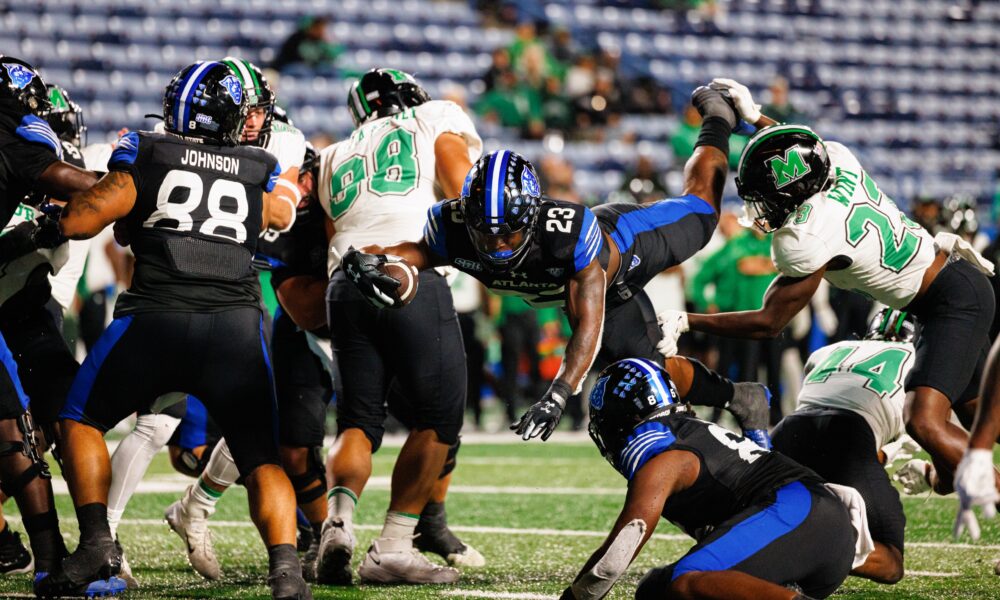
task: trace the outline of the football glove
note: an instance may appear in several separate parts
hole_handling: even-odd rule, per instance
[[[916,495],[921,494],[931,489],[930,474],[933,469],[932,465],[926,461],[919,459],[911,459],[896,471],[892,479],[901,484],[905,493],[911,495]]]
[[[391,261],[384,255],[377,255],[362,253],[351,246],[343,256],[341,265],[344,269],[348,278],[368,301],[378,308],[384,308],[397,307],[402,305],[396,294],[400,281],[382,272],[378,267]]]
[[[992,451],[985,449],[968,449],[957,468],[954,480],[954,486],[961,502],[953,530],[953,535],[957,539],[967,530],[974,541],[980,538],[980,528],[973,509],[976,505],[982,507],[982,515],[990,520],[996,516],[996,503],[1000,500],[995,481],[995,471],[992,459]]]
[[[711,117],[720,117],[724,119],[728,122],[731,129],[736,127],[738,123],[738,119],[732,103],[719,91],[705,86],[700,86],[693,91],[691,98],[691,103],[696,108],[703,119],[707,119]]]
[[[920,447],[909,435],[903,434],[896,440],[887,444],[881,448],[886,458],[884,466],[889,467],[896,461],[907,460],[911,459],[916,452],[920,450]]]
[[[753,125],[761,118],[761,106],[755,103],[748,88],[732,79],[721,78],[717,78],[712,81],[709,87],[714,90],[719,91],[731,98],[740,117],[748,124]]]
[[[530,407],[518,421],[509,427],[526,441],[540,435],[543,442],[551,436],[559,423],[568,398],[572,395],[572,387],[560,380],[555,380],[542,398]]]
[[[62,210],[62,206],[47,202],[39,206],[39,210],[44,214],[36,219],[37,226],[31,233],[31,239],[36,248],[41,249],[50,249],[55,248],[67,241],[67,238],[62,235],[58,225]]]
[[[675,356],[678,351],[677,343],[680,335],[690,330],[689,329],[687,312],[669,309],[657,315],[657,319],[662,333],[662,337],[657,346],[658,351],[662,353],[665,358],[669,358]]]

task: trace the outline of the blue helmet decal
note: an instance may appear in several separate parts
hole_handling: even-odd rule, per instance
[[[468,198],[472,182],[478,170],[476,166],[472,166],[467,174],[462,186],[461,195],[462,198]]]
[[[604,405],[604,396],[606,385],[610,377],[606,376],[599,379],[591,392],[589,401],[592,409],[601,410]]]
[[[23,65],[15,63],[3,63],[3,67],[5,68],[12,83],[19,89],[24,89],[36,75],[35,72]]]
[[[242,103],[243,91],[243,87],[238,78],[234,75],[230,75],[221,80],[221,82],[226,88],[233,102],[238,105]]]
[[[527,194],[533,196],[540,196],[540,186],[537,179],[531,169],[525,168],[522,172],[521,183],[522,191]]]

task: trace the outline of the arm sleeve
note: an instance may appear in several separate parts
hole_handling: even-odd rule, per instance
[[[25,180],[31,182],[36,182],[43,172],[53,163],[61,159],[62,155],[62,147],[57,137],[47,122],[33,115],[26,115],[15,130],[15,134],[21,143],[12,143],[5,155],[16,173]]]
[[[443,214],[443,208],[444,202],[440,202],[428,208],[428,216],[424,231],[424,239],[431,251],[440,257],[447,259],[448,255],[446,243],[446,229]]]
[[[435,127],[435,140],[440,134],[451,133],[461,136],[468,145],[470,161],[475,162],[481,155],[483,151],[483,143],[471,119],[460,106],[450,101],[437,101],[434,107],[436,114],[431,116]]]
[[[273,162],[273,166],[270,171],[270,174],[262,185],[263,190],[269,193],[273,191],[281,175],[282,171],[280,163],[272,157]],[[270,164],[267,166],[271,167],[272,165]]]
[[[597,220],[591,210],[582,206],[583,216],[579,237],[574,249],[574,266],[575,272],[579,272],[588,266],[598,255],[602,247],[603,237]]]
[[[795,229],[782,228],[775,233],[772,242],[772,259],[776,267],[781,274],[791,277],[806,277],[823,268],[835,255],[823,239],[811,233]]]
[[[108,172],[119,171],[127,173],[131,175],[134,181],[136,189],[140,189],[141,175],[140,170],[137,166],[141,144],[138,132],[130,132],[120,138],[107,163],[107,168]]]

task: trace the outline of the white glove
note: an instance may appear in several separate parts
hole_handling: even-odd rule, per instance
[[[911,459],[916,451],[920,451],[920,447],[908,434],[902,434],[898,439],[882,447],[882,450],[886,457],[885,466],[888,467],[897,461]]]
[[[720,78],[715,78],[709,86],[712,89],[728,93],[733,100],[740,117],[750,125],[755,125],[761,116],[761,105],[754,103],[752,96],[748,88],[732,79]]]
[[[689,331],[688,317],[686,312],[669,309],[656,316],[662,333],[662,339],[658,342],[657,347],[658,351],[662,353],[665,358],[669,358],[675,356],[678,351],[677,342],[681,334]]]
[[[916,495],[921,494],[931,489],[930,478],[930,471],[934,468],[929,462],[919,459],[911,459],[895,472],[893,479],[901,484],[905,493],[911,495]]]
[[[983,517],[990,519],[996,516],[996,504],[1000,499],[996,486],[994,475],[995,471],[992,459],[992,451],[985,449],[968,449],[959,464],[954,479],[954,485],[960,501],[960,506],[953,530],[953,534],[956,539],[967,529],[973,540],[978,540],[980,536],[980,528],[972,507],[981,506]]]

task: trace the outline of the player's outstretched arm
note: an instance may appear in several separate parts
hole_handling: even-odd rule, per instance
[[[60,222],[60,230],[65,237],[72,239],[88,239],[94,237],[110,224],[127,215],[133,209],[137,192],[132,175],[121,171],[112,171],[105,175],[91,188],[72,195],[63,210]]]
[[[71,194],[89,189],[97,183],[98,175],[91,171],[82,169],[63,161],[56,161],[46,168],[42,173],[37,182],[40,190],[55,198],[64,200],[68,198]]]
[[[719,213],[728,168],[729,138],[737,122],[737,117],[732,105],[720,91],[703,86],[693,92],[691,102],[701,115],[703,120],[693,155],[688,160],[685,166],[684,195],[692,194],[710,203]]]
[[[669,451],[656,456],[640,469],[630,484],[624,506],[609,535],[601,546],[589,559],[570,587],[563,594],[562,599],[591,600],[602,598],[607,594],[654,532],[666,502],[671,495],[691,486],[697,478],[699,470],[699,461],[692,453],[685,451]]]
[[[435,152],[436,172],[437,181],[440,186],[445,198],[456,198],[460,195],[465,178],[472,167],[472,163],[469,158],[469,152],[467,140],[456,133],[443,133],[436,138],[434,148]]]
[[[577,273],[568,283],[566,310],[573,332],[567,344],[564,361],[555,379],[541,399],[528,408],[521,418],[509,427],[526,441],[538,436],[545,442],[557,428],[568,399],[579,391],[600,347],[604,320],[604,308],[606,288],[606,274],[596,257],[589,265]]]

